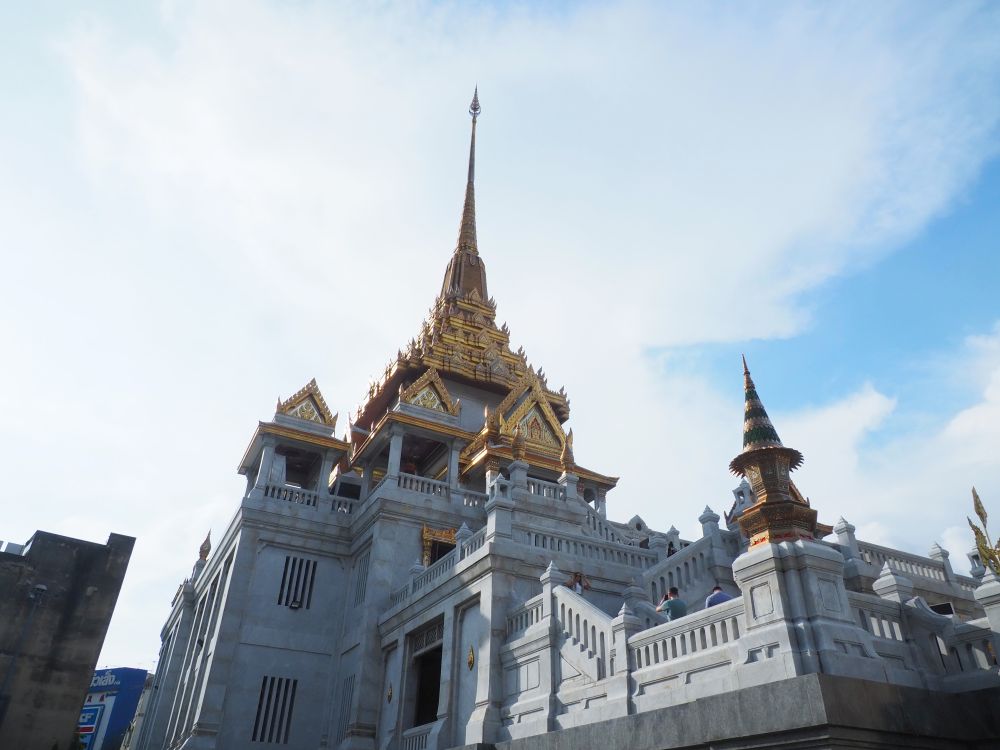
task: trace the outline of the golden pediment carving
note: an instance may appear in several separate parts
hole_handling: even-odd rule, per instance
[[[319,389],[315,379],[311,379],[306,385],[286,400],[279,399],[276,408],[276,413],[290,416],[328,426],[332,431],[336,429],[338,415],[330,411]]]
[[[421,532],[422,546],[422,564],[426,567],[432,563],[431,559],[432,547],[434,542],[440,542],[452,545],[456,544],[456,529],[433,529],[424,525]]]
[[[529,371],[526,375],[498,406],[496,411],[499,415],[501,435],[513,436],[515,428],[520,427],[521,433],[529,444],[556,451],[561,453],[566,441],[566,437],[561,425],[550,405],[538,376]]]
[[[401,391],[400,396],[401,401],[455,416],[459,414],[459,404],[452,399],[436,368],[431,367],[419,378]]]

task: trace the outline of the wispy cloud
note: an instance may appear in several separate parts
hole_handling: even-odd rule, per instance
[[[255,422],[272,402],[316,374],[329,401],[346,414],[390,354],[414,333],[439,284],[457,230],[468,125],[462,113],[476,81],[483,98],[477,192],[481,243],[492,289],[519,345],[572,395],[579,461],[624,478],[610,501],[612,513],[691,531],[703,504],[723,505],[732,482],[724,468],[739,444],[740,386],[720,395],[693,373],[660,368],[643,353],[652,348],[794,335],[809,324],[808,294],[834,276],[856,272],[918,232],[958,198],[996,148],[1000,38],[993,5],[730,6],[629,3],[546,8],[430,3],[385,7],[172,1],[141,28],[95,13],[53,35],[75,99],[73,120],[49,126],[71,155],[39,192],[36,172],[0,176],[1,218],[19,253],[15,279],[3,282],[6,319],[31,318],[4,338],[21,366],[4,371],[0,396],[10,430],[0,446],[22,472],[8,489],[28,496],[59,454],[61,484],[41,518],[37,508],[16,508],[11,523],[23,536],[36,526],[103,537],[108,526],[140,536],[136,560],[108,646],[109,659],[140,662],[154,652],[161,616],[180,577],[189,569],[207,524],[220,532],[243,487],[231,470]],[[802,485],[818,504],[902,542],[933,526],[908,506],[948,495],[954,478],[997,467],[972,447],[991,435],[995,390],[928,438],[911,436],[867,454],[865,440],[893,413],[894,401],[870,385],[840,401],[780,417],[779,431],[808,454]],[[945,452],[938,480],[929,449],[922,467],[901,456],[924,442]]]

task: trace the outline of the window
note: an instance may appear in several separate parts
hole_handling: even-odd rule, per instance
[[[317,563],[313,560],[291,556],[286,556],[277,601],[278,605],[286,606],[292,609],[310,608],[315,580],[316,567]]]
[[[265,676],[262,679],[255,720],[251,738],[253,742],[288,744],[298,680],[292,678]]]

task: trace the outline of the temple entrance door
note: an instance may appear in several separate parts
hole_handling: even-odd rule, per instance
[[[414,664],[416,675],[416,685],[414,726],[419,726],[433,722],[437,719],[437,714],[440,695],[442,648],[438,646],[415,657]]]

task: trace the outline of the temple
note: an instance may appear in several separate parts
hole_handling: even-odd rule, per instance
[[[744,361],[744,449],[729,466],[740,478],[724,518],[705,506],[699,539],[683,539],[675,528],[656,531],[626,509],[611,514],[608,497],[618,481],[604,466],[579,466],[574,457],[569,398],[534,367],[497,318],[475,229],[475,132],[481,111],[477,92],[470,108],[472,131],[467,184],[458,238],[439,293],[415,337],[396,353],[342,432],[314,380],[277,405],[273,419],[258,424],[239,466],[247,490],[213,551],[207,538],[189,575],[178,588],[166,623],[152,693],[134,745],[147,750],[278,746],[306,749],[429,750],[469,746],[517,748],[816,747],[981,747],[1000,734],[998,651],[1000,632],[1000,582],[973,559],[973,576],[957,575],[937,544],[924,556],[866,543],[842,517],[832,527],[819,521],[836,508],[814,508],[790,478],[804,456],[781,443]],[[688,615],[669,621],[655,607],[672,586],[687,600]],[[715,585],[729,597],[712,607],[704,604]],[[578,571],[584,583],[568,585]]]

